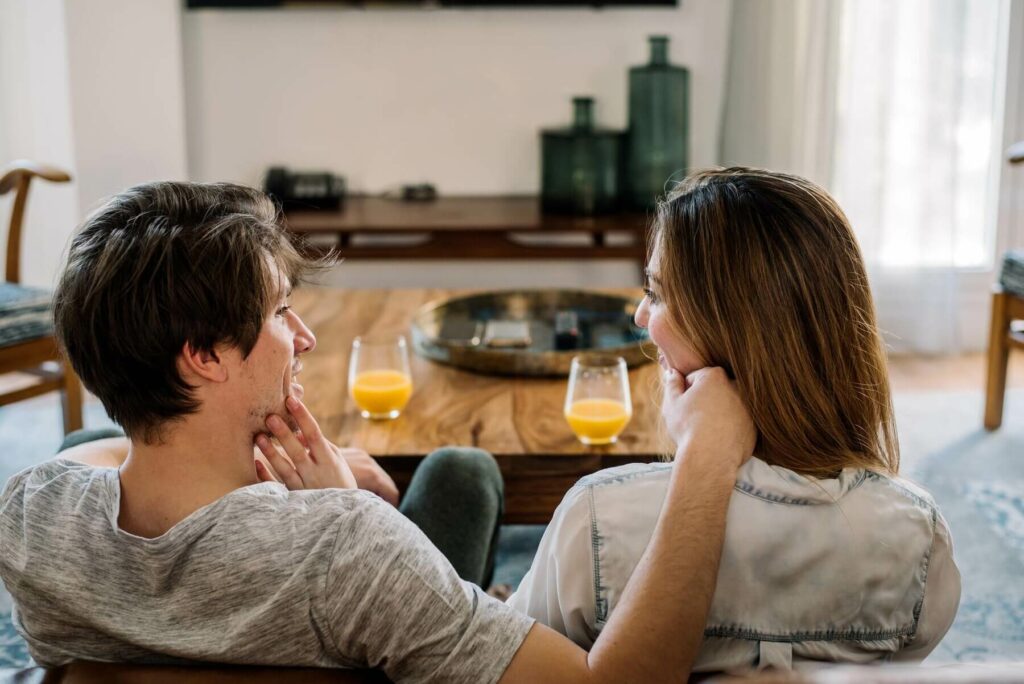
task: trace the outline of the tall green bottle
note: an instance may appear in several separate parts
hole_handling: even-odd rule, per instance
[[[625,204],[638,209],[651,208],[665,192],[669,178],[680,179],[687,173],[689,157],[689,70],[671,65],[668,60],[668,36],[650,36],[650,60],[648,64],[631,68],[629,72],[629,123],[625,183]]]

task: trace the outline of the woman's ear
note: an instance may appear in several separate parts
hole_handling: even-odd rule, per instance
[[[222,360],[223,356],[213,349],[205,350],[196,348],[187,341],[176,359],[179,372],[183,378],[193,377],[211,382],[225,382],[228,377],[228,370]]]

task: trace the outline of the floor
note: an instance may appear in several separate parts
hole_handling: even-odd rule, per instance
[[[962,355],[938,357],[908,355],[889,357],[890,378],[893,392],[932,391],[985,390],[987,368],[985,356],[982,352]],[[1024,388],[1024,352],[1010,353],[1007,383],[1008,388]]]

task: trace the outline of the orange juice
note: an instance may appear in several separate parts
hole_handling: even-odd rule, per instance
[[[631,418],[631,412],[622,401],[609,399],[585,399],[574,401],[564,415],[572,430],[584,444],[608,444],[614,442]]]
[[[357,375],[351,388],[351,394],[358,407],[370,417],[396,417],[405,406],[412,395],[412,380],[408,374],[395,370],[367,370]]]

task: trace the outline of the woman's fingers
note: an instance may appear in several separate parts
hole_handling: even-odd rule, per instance
[[[270,471],[269,467],[265,465],[263,461],[255,458],[255,468],[258,480],[261,482],[281,482]]]
[[[261,434],[256,439],[257,446],[266,459],[277,478],[291,490],[299,490],[304,489],[303,481],[299,473],[289,460],[274,446],[266,436]],[[257,471],[258,475],[262,465],[257,460]]]
[[[688,385],[688,378],[685,378],[678,370],[671,368],[663,373],[664,378],[663,387],[665,395],[669,398],[680,395],[683,393]]]
[[[285,452],[296,468],[300,473],[309,460],[308,452],[294,433],[280,416],[272,414],[266,418],[266,424]]]
[[[319,463],[331,456],[331,446],[323,435],[317,422],[304,404],[294,397],[287,397],[286,402],[286,407],[298,426],[313,459]]]
[[[684,440],[701,444],[706,452],[735,457],[737,466],[743,464],[751,455],[757,442],[757,431],[750,413],[736,385],[722,367],[707,367],[691,373],[686,379],[689,384],[684,395],[679,400],[679,406],[674,427],[677,444]]]
[[[299,429],[294,433],[280,416],[272,414],[267,417],[266,424],[281,446],[281,450],[272,446],[264,434],[256,441],[260,449],[267,457],[271,468],[290,489],[343,488],[356,488],[357,482],[348,464],[337,448],[324,437],[314,418],[302,404],[291,397],[286,402],[288,411]]]

